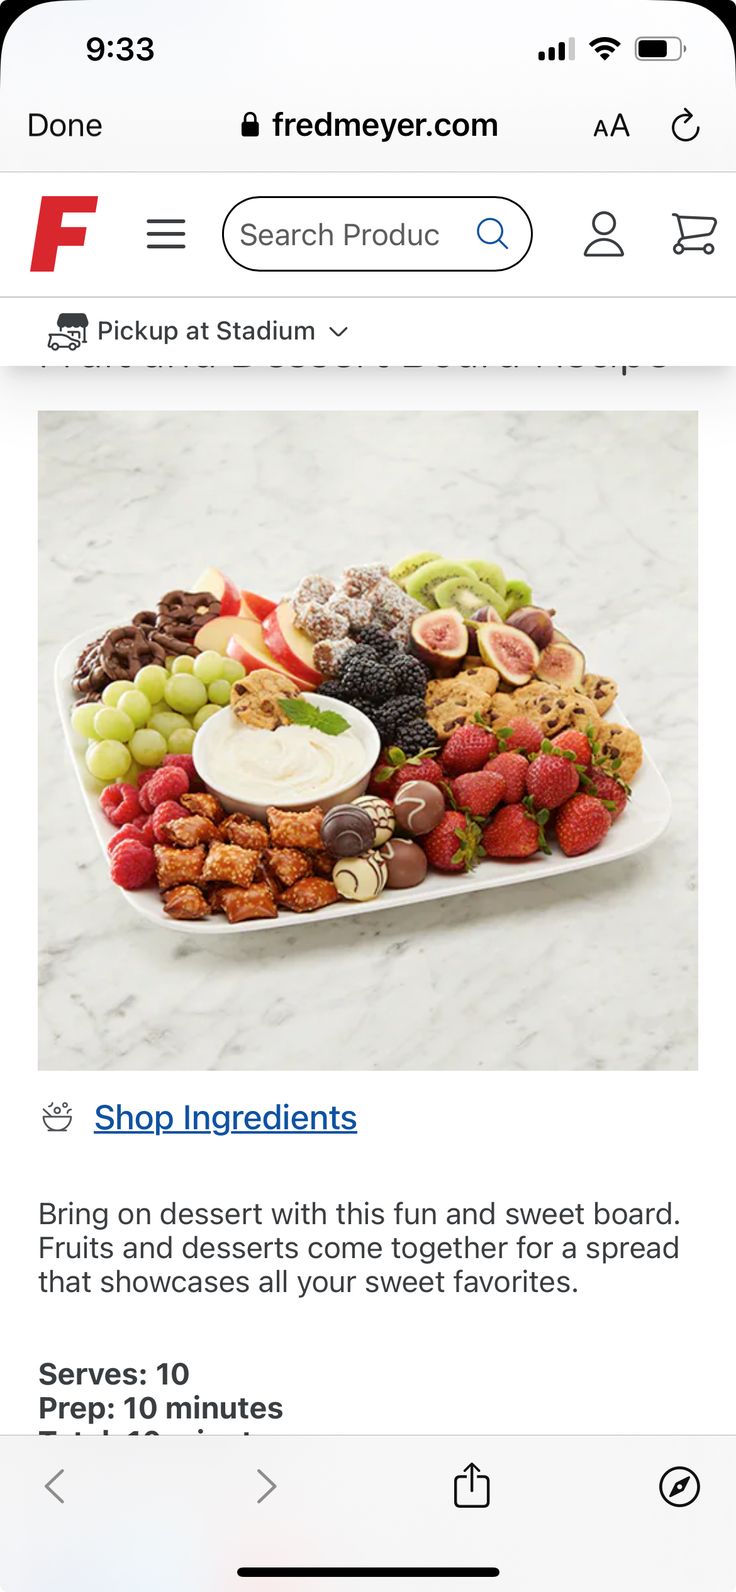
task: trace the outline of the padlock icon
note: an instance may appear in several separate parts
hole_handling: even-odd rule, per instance
[[[260,129],[258,118],[255,112],[251,111],[244,114],[241,126],[241,135],[244,137],[259,137]]]

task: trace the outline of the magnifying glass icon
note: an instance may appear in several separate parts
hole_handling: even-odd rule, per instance
[[[484,244],[492,246],[499,244],[508,252],[508,246],[504,240],[504,226],[498,218],[488,217],[480,221],[477,226],[476,231],[478,239]],[[487,227],[497,228],[497,234],[493,236],[484,235],[483,229]]]

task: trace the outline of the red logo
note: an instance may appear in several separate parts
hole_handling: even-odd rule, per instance
[[[58,247],[82,247],[85,242],[87,229],[83,226],[64,227],[63,220],[66,213],[96,213],[98,196],[45,196],[41,199],[31,267],[31,272],[54,272]]]

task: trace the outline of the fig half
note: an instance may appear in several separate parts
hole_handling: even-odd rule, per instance
[[[479,626],[477,636],[479,652],[486,663],[494,667],[505,682],[514,686],[520,686],[529,682],[538,666],[540,659],[540,653],[532,638],[522,631],[505,624],[487,623]]]
[[[530,636],[540,650],[546,648],[554,638],[554,629],[550,611],[532,606],[525,606],[508,615],[506,623],[512,627],[521,630]]]
[[[437,672],[450,673],[457,669],[468,652],[469,636],[467,627],[457,610],[453,608],[447,608],[421,614],[414,619],[411,628],[411,646],[414,653]]]
[[[498,623],[503,623],[503,617],[496,607],[490,604],[486,604],[475,611],[472,616],[472,621],[478,624],[487,622]]]
[[[585,660],[583,655],[571,642],[555,640],[542,651],[536,671],[538,678],[546,682],[562,686],[577,687],[581,684],[585,670]]]

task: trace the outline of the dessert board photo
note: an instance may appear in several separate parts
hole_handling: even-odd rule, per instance
[[[39,418],[40,699],[39,878],[39,1065],[43,1070],[376,1072],[693,1070],[697,1064],[696,986],[697,858],[697,417],[687,412],[400,409],[359,411],[237,409],[50,411]]]
[[[304,573],[284,596],[265,597],[214,566],[93,639],[70,640],[56,660],[57,701],[88,812],[107,860],[111,880],[134,909],[162,927],[190,933],[249,931],[314,917],[335,917],[507,885],[628,857],[657,839],[669,822],[670,796],[638,733],[616,706],[618,689],[612,675],[592,672],[581,647],[559,628],[556,609],[535,603],[531,587],[488,558],[451,558],[422,550],[390,564],[369,563]]]

